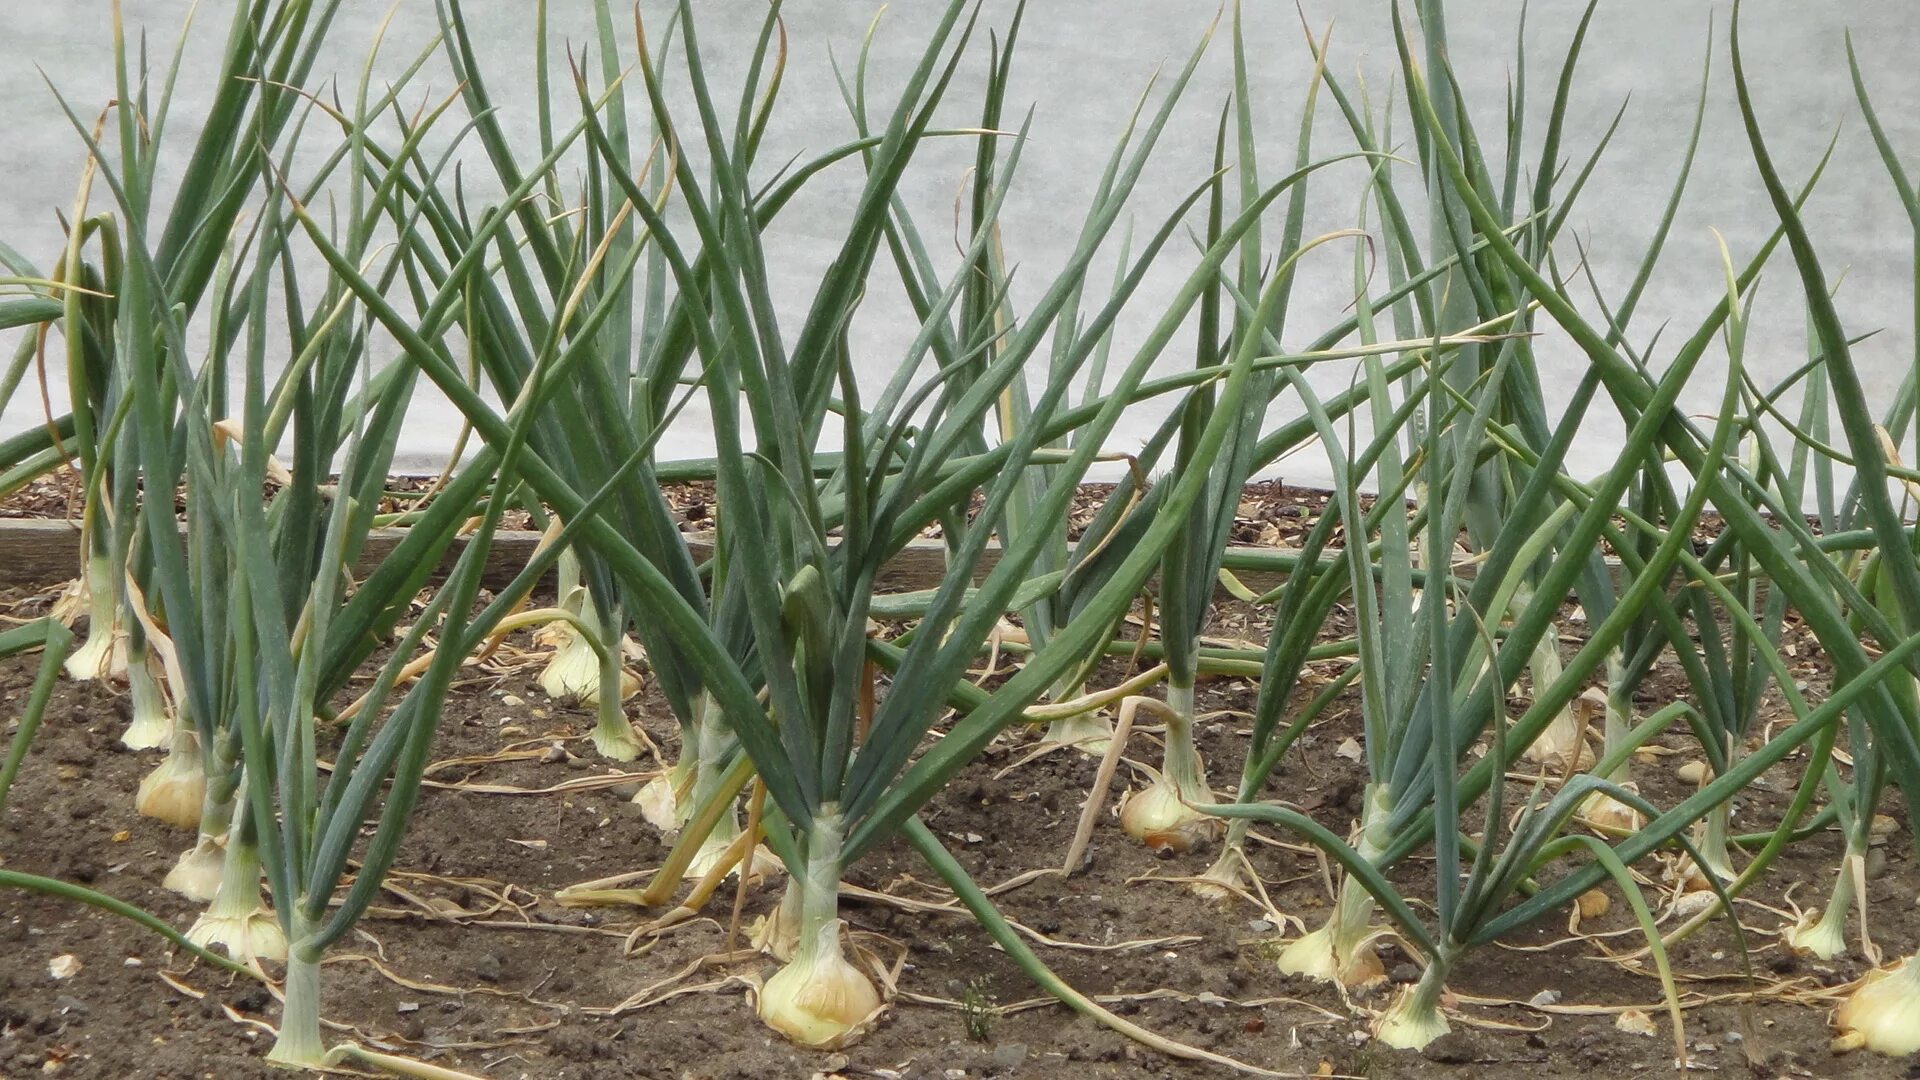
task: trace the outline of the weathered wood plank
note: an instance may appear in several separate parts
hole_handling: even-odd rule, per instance
[[[45,587],[76,577],[80,566],[80,529],[77,521],[37,519],[0,519],[0,587]],[[945,550],[939,540],[916,540],[888,562],[877,580],[882,592],[900,592],[934,588],[945,574]],[[483,575],[485,585],[494,589],[505,585],[522,569],[537,547],[540,533],[528,531],[497,532]],[[355,569],[357,575],[365,575],[389,556],[407,534],[406,529],[378,529],[371,532]],[[1284,573],[1239,572],[1240,579],[1256,592],[1266,591],[1284,579]],[[999,560],[1000,549],[990,543],[976,570],[976,579],[983,578]],[[692,534],[688,542],[697,560],[711,555],[711,535]],[[439,570],[447,570],[470,541],[463,537],[456,540]],[[1232,550],[1273,554],[1272,548],[1237,548]]]

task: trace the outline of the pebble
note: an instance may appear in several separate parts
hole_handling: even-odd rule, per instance
[[[1389,973],[1389,978],[1392,983],[1403,985],[1410,985],[1419,981],[1422,972],[1419,967],[1409,962],[1403,962],[1395,966]]]
[[[1864,876],[1869,880],[1876,880],[1884,876],[1887,870],[1887,857],[1884,848],[1874,847],[1869,849],[1864,858]]]
[[[622,800],[631,800],[638,794],[642,787],[641,783],[637,781],[630,781],[613,785],[607,789],[610,794]]]
[[[996,1047],[992,1054],[992,1062],[995,1069],[1003,1071],[1011,1071],[1020,1067],[1025,1061],[1028,1055],[1028,1049],[1025,1043],[1007,1043]]]
[[[487,983],[497,983],[502,976],[503,963],[495,953],[484,953],[474,961],[474,972],[477,978]]]

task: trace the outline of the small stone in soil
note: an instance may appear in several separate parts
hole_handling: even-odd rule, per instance
[[[473,966],[476,977],[485,982],[496,983],[502,978],[502,962],[496,954],[486,952],[476,959]]]
[[[1865,877],[1869,880],[1877,880],[1885,874],[1887,869],[1887,857],[1884,848],[1875,847],[1869,849],[1865,857],[1863,870]]]
[[[1395,966],[1389,974],[1390,980],[1396,984],[1409,985],[1417,982],[1421,974],[1420,969],[1412,963],[1402,963]]]
[[[1028,1053],[1027,1045],[1020,1043],[1008,1043],[996,1047],[992,1055],[992,1064],[995,1069],[1001,1071],[1011,1071],[1020,1067],[1026,1060]]]

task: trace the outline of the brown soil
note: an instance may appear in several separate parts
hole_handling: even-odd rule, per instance
[[[441,761],[561,743],[569,753],[435,769],[432,780],[536,790],[601,776],[623,785],[553,794],[495,794],[437,786],[426,793],[399,862],[401,887],[330,955],[324,1014],[366,1043],[480,1075],[505,1078],[959,1077],[1132,1078],[1228,1075],[1148,1051],[1046,1000],[970,919],[850,901],[843,908],[862,942],[889,961],[903,956],[898,999],[869,1037],[837,1055],[800,1051],[774,1037],[750,1015],[743,981],[770,969],[764,961],[696,966],[727,948],[730,886],[702,918],[624,956],[622,938],[645,917],[628,909],[567,910],[552,900],[559,887],[658,865],[667,847],[625,797],[654,766],[601,761],[585,738],[591,715],[546,701],[529,662],[473,671],[444,715],[434,756]],[[1005,913],[1064,946],[1038,950],[1067,981],[1156,1032],[1283,1073],[1387,1078],[1620,1077],[1671,1074],[1672,1049],[1656,979],[1605,960],[1638,943],[1624,902],[1571,939],[1561,916],[1470,956],[1454,974],[1455,1032],[1419,1054],[1386,1050],[1361,1038],[1373,997],[1346,1004],[1329,988],[1280,977],[1269,958],[1278,932],[1253,905],[1216,906],[1163,879],[1205,870],[1210,855],[1160,860],[1126,840],[1108,816],[1096,833],[1088,869],[1069,879],[1049,878],[999,896]],[[278,1010],[264,987],[182,962],[156,937],[126,922],[57,899],[0,892],[0,1077],[275,1077],[262,1060]],[[82,882],[187,927],[195,907],[157,884],[190,835],[133,814],[130,793],[156,756],[119,747],[125,699],[95,684],[63,683],[0,824],[0,866]],[[1790,957],[1772,936],[1785,920],[1754,904],[1743,905],[1756,979],[1743,979],[1729,932],[1715,926],[1677,949],[1694,1061],[1724,1073],[1889,1078],[1911,1075],[1905,1062],[1829,1053],[1825,1004],[1811,998],[1865,970],[1857,957],[1830,965]],[[1060,860],[1094,771],[1091,759],[1062,752],[998,777],[1032,742],[1021,734],[973,765],[927,811],[927,820],[983,885]],[[1268,791],[1344,831],[1357,811],[1362,767],[1334,751],[1358,729],[1357,701],[1347,701],[1308,733],[1275,775]],[[1891,958],[1920,944],[1912,898],[1920,881],[1903,828],[1887,846],[1884,872],[1870,884],[1875,939]],[[1294,845],[1255,844],[1253,860],[1277,908],[1316,925],[1330,902],[1318,859]],[[1228,679],[1204,685],[1200,708],[1221,711],[1200,733],[1216,789],[1231,789],[1243,752],[1251,683]],[[1788,885],[1801,903],[1823,903],[1839,853],[1837,839],[1823,835],[1792,847],[1753,899],[1777,907]],[[902,843],[862,861],[849,882],[909,899],[941,899],[934,874]],[[1686,732],[1672,730],[1660,742],[1678,754],[1636,767],[1643,793],[1667,806],[1687,793],[1671,766],[1696,754]],[[1805,758],[1797,755],[1751,790],[1735,821],[1757,829],[1774,820]],[[651,686],[628,708],[670,755],[677,752],[675,725]],[[20,709],[37,657],[0,662],[0,716]],[[1651,1038],[1618,1032],[1609,1010],[1644,1008],[1661,1031]],[[1648,681],[1641,705],[1658,708],[1680,683],[1672,669]],[[746,895],[749,917],[777,901],[778,883],[761,883]],[[1416,897],[1432,866],[1415,859],[1395,871]],[[1401,980],[1414,970],[1397,944],[1380,945],[1384,965]],[[56,981],[47,966],[64,953],[82,961],[78,974]],[[1222,612],[1220,632],[1257,635],[1242,613]],[[1798,650],[1815,696],[1824,680],[1804,642]]]

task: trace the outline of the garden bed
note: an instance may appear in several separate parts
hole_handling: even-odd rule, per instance
[[[947,898],[918,856],[897,840],[856,865],[848,883],[895,899],[849,897],[842,906],[859,942],[898,969],[898,996],[876,1031],[836,1054],[798,1050],[752,1019],[746,982],[771,970],[764,958],[728,955],[731,885],[698,918],[623,954],[627,934],[652,916],[627,908],[569,909],[552,899],[564,886],[659,865],[668,846],[626,798],[656,766],[602,761],[587,742],[591,712],[550,703],[533,680],[538,668],[512,647],[461,680],[442,719],[427,790],[387,889],[367,921],[329,954],[324,1016],[371,1045],[488,1077],[705,1078],[824,1075],[902,1077],[1139,1077],[1225,1075],[1143,1049],[1044,998],[968,916],[924,911]],[[1159,859],[1126,839],[1105,814],[1081,874],[1040,880],[997,896],[1006,914],[1057,944],[1038,951],[1070,983],[1158,1033],[1280,1073],[1382,1077],[1625,1076],[1670,1072],[1672,1052],[1657,979],[1602,958],[1633,951],[1641,939],[1623,902],[1571,938],[1561,917],[1470,955],[1453,977],[1455,1033],[1414,1054],[1362,1041],[1368,997],[1347,1006],[1331,988],[1279,976],[1270,958],[1280,932],[1253,903],[1213,904],[1164,879],[1202,872],[1208,855]],[[160,938],[117,918],[50,898],[13,892],[0,901],[0,1076],[171,1077],[281,1076],[262,1060],[278,1010],[263,986],[181,961]],[[158,885],[190,834],[133,814],[129,793],[156,755],[122,750],[123,699],[95,684],[61,683],[0,828],[6,868],[74,880],[146,908],[184,930],[198,908]],[[1698,1067],[1768,1076],[1906,1076],[1903,1062],[1827,1052],[1826,993],[1865,970],[1856,958],[1828,964],[1792,957],[1776,939],[1786,898],[1822,903],[1840,850],[1835,836],[1795,843],[1741,905],[1755,977],[1744,979],[1731,934],[1714,925],[1676,949],[1691,1051]],[[1066,750],[1011,770],[1035,737],[1019,733],[973,764],[928,807],[927,821],[983,886],[1061,862],[1096,762]],[[1356,815],[1364,769],[1337,749],[1358,733],[1357,692],[1350,690],[1276,772],[1267,791],[1342,832]],[[1904,827],[1887,842],[1869,890],[1875,940],[1892,956],[1920,945],[1920,922],[1910,901],[1920,883]],[[1321,861],[1285,836],[1253,847],[1254,863],[1277,910],[1316,923],[1330,901]],[[1217,790],[1231,787],[1242,754],[1251,683],[1226,678],[1201,684],[1200,710],[1217,714],[1198,733]],[[1676,729],[1634,770],[1643,794],[1666,807],[1690,790],[1672,771],[1698,749]],[[1776,821],[1805,756],[1798,752],[1747,792],[1734,823]],[[628,711],[673,756],[676,726],[651,685]],[[37,660],[25,656],[0,664],[4,711],[17,714]],[[1642,708],[1684,687],[1669,659],[1641,689]],[[1790,628],[1812,695],[1825,691],[1817,650]],[[1259,638],[1244,609],[1216,610],[1215,633]],[[746,890],[743,924],[778,901],[777,882]],[[1627,1034],[1615,1024],[1628,1006],[1651,1016],[1657,1035]],[[1383,942],[1385,968],[1407,979],[1413,958]],[[34,615],[46,598],[12,593],[8,610]],[[1424,858],[1396,869],[1419,896]],[[55,980],[49,962],[73,955],[79,973]]]

